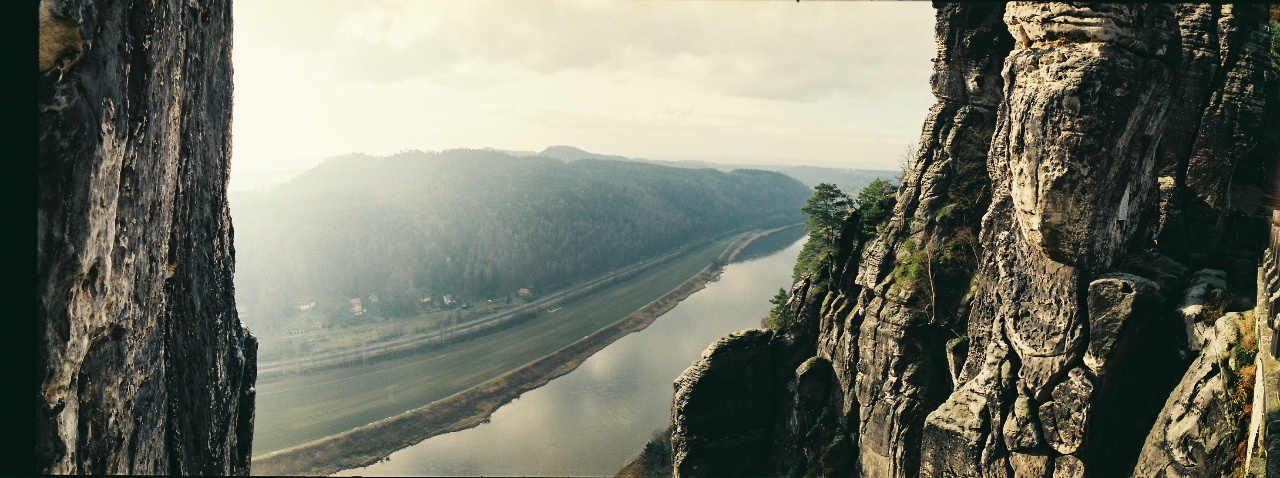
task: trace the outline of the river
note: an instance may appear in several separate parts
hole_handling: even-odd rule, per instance
[[[686,299],[642,331],[623,337],[586,360],[575,370],[525,394],[494,412],[489,422],[467,430],[437,436],[391,454],[388,459],[370,466],[341,472],[337,476],[612,476],[637,456],[655,432],[668,427],[674,380],[717,338],[738,330],[757,327],[771,306],[768,301],[780,287],[790,286],[792,268],[804,238],[781,243],[786,248],[768,247],[768,243],[795,236],[793,229],[778,232],[791,235],[761,238],[761,245],[744,251],[744,260],[727,265],[719,279]]]

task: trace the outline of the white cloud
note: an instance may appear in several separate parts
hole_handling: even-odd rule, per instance
[[[336,28],[334,65],[353,82],[388,83],[423,77],[452,84],[451,75],[474,79],[485,72],[518,71],[524,74],[546,74],[576,70],[633,71],[686,78],[728,94],[798,101],[814,101],[840,94],[877,94],[913,79],[928,65],[902,65],[901,53],[931,51],[932,36],[920,34],[918,13],[929,6],[831,2],[809,5],[778,2],[595,2],[542,1],[384,2],[380,7],[362,6]]]
[[[923,118],[932,102],[928,82],[933,52],[932,8],[926,3],[663,1],[578,1],[516,0],[420,1],[255,0],[235,3],[235,167],[269,167],[282,158],[322,157],[356,151],[380,154],[406,149],[470,147],[535,150],[554,144],[569,144],[600,153],[668,159],[763,159],[822,165],[892,168],[903,145],[917,140]]]

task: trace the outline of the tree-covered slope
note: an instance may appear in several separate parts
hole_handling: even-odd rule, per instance
[[[803,184],[779,173],[749,170],[727,172],[673,168],[640,163],[587,159],[567,163],[547,156],[517,157],[488,150],[451,150],[438,153],[408,152],[385,157],[350,155],[331,159],[268,192],[232,193],[232,206],[238,262],[236,284],[238,305],[248,309],[251,323],[287,315],[294,306],[315,301],[317,308],[350,309],[349,298],[361,298],[366,308],[375,296],[379,313],[390,317],[415,315],[453,295],[462,300],[505,297],[523,288],[544,293],[689,243],[741,228],[795,223],[809,191]]]

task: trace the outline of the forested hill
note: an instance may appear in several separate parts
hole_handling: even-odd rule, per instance
[[[809,186],[814,187],[822,183],[834,183],[846,192],[854,193],[878,179],[894,181],[901,175],[901,171],[837,168],[802,165],[735,164],[690,160],[656,160],[597,154],[585,151],[575,147],[561,145],[548,147],[540,153],[513,151],[508,152],[519,156],[536,154],[571,161],[587,158],[594,159],[610,159],[639,162],[673,167],[701,169],[706,168],[728,171],[739,169],[752,169],[778,172],[794,178]]]
[[[231,199],[237,266],[235,278],[238,306],[247,308],[250,323],[289,313],[296,305],[317,301],[317,307],[344,307],[349,298],[377,298],[382,315],[415,316],[428,303],[439,304],[446,293],[464,300],[504,297],[524,287],[541,294],[702,239],[741,229],[801,222],[799,210],[812,191],[798,181],[778,173],[754,170],[683,169],[640,163],[592,159],[570,162],[539,156],[517,157],[490,150],[450,150],[438,153],[408,152],[385,157],[354,155],[336,157],[267,192],[232,192]]]

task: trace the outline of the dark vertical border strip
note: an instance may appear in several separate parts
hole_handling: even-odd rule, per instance
[[[37,318],[36,251],[36,197],[37,123],[36,119],[38,30],[37,1],[4,2],[0,10],[0,28],[4,47],[0,49],[0,79],[0,109],[4,115],[0,128],[3,133],[3,147],[0,151],[5,169],[0,187],[0,245],[3,249],[0,261],[0,299],[3,309],[0,339],[0,383],[4,383],[3,415],[7,417],[0,433],[0,475],[36,475],[35,447],[36,413],[38,390],[36,323]]]

